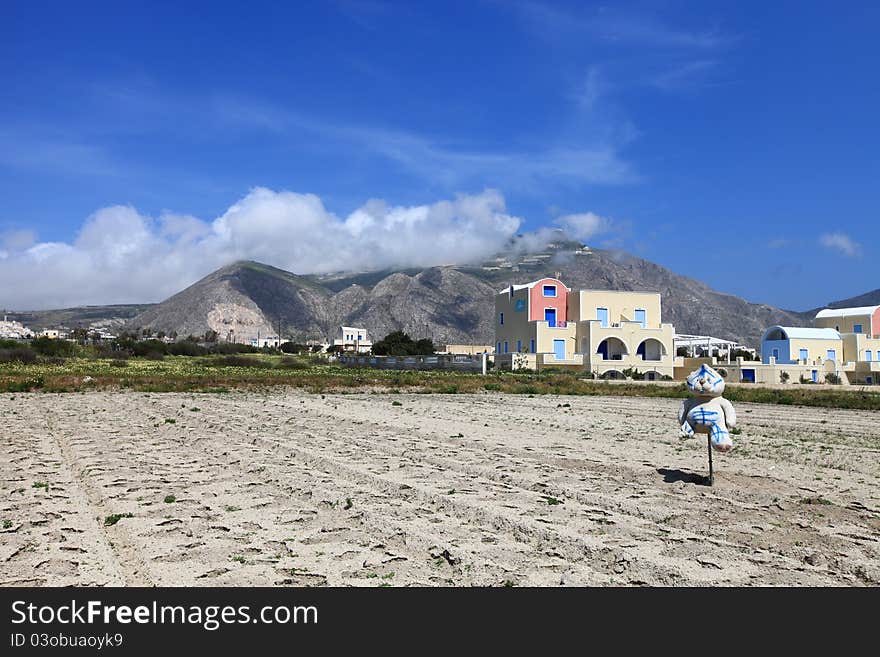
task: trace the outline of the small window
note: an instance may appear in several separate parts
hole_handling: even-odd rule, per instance
[[[780,353],[778,348],[774,348],[772,351],[772,355],[774,359],[778,360],[779,358],[779,353]]]
[[[600,326],[604,328],[608,326],[609,322],[608,309],[606,308],[596,308],[597,318],[600,322]]]
[[[517,346],[516,350],[519,354],[522,350],[521,344],[521,340],[517,340]]]
[[[530,353],[534,353],[536,352],[535,345],[535,341],[536,340],[532,339],[530,341]]]
[[[502,312],[499,317],[499,324],[502,325],[504,324],[504,313]]]
[[[854,324],[853,327],[853,333],[859,334],[863,333],[863,325],[861,324]]]
[[[557,289],[556,285],[543,285],[543,297],[557,297]]]
[[[500,340],[497,344],[496,351],[496,353],[501,353],[501,344]]]
[[[836,350],[832,349],[828,349],[826,355],[827,359],[833,361],[837,360],[836,359]]]
[[[504,353],[508,353],[508,341],[504,341]]]
[[[800,349],[799,352],[799,359],[803,361],[805,361],[809,359],[808,350],[806,349]]]
[[[865,353],[865,360],[869,362],[872,360],[872,350],[866,350]]]

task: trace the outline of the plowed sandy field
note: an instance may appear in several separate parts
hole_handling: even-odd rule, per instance
[[[735,451],[715,457],[716,486],[705,486],[706,437],[681,443],[677,437],[676,400],[605,397],[368,394],[320,395],[278,390],[266,393],[190,394],[111,392],[0,395],[0,584],[5,585],[751,585],[878,585],[880,577],[880,413],[737,404],[742,434],[735,437]]]

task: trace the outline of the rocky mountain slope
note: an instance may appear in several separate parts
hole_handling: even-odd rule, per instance
[[[827,307],[832,308],[837,308],[858,307],[880,305],[880,289],[877,289],[855,297],[830,303]]]
[[[112,331],[123,326],[136,316],[150,308],[154,304],[128,304],[124,305],[83,306],[60,309],[25,311],[2,311],[0,315],[7,313],[10,320],[18,321],[33,330],[37,331],[48,328],[105,328]]]
[[[676,274],[665,268],[623,252],[588,249],[577,242],[559,241],[538,253],[510,252],[476,266],[442,266],[423,269],[315,276],[299,276],[270,266],[248,261],[234,263],[213,273],[165,301],[150,307],[127,323],[129,328],[147,327],[181,336],[202,334],[209,329],[217,331],[222,339],[231,338],[241,341],[276,333],[280,324],[283,337],[297,340],[333,338],[340,325],[364,326],[375,339],[400,328],[416,338],[429,337],[437,343],[493,343],[494,293],[509,283],[520,283],[556,273],[571,287],[658,291],[662,294],[664,321],[673,323],[680,333],[708,334],[756,345],[764,328],[775,323],[797,325],[811,321],[806,314],[748,302],[737,297],[716,292],[699,281]]]

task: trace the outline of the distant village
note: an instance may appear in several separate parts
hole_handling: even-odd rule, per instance
[[[712,336],[675,333],[673,325],[662,321],[662,302],[660,293],[569,288],[558,278],[547,277],[529,283],[510,285],[495,294],[495,344],[430,345],[431,354],[401,358],[376,349],[365,327],[340,326],[333,341],[309,340],[298,346],[312,353],[329,353],[343,365],[355,366],[430,369],[458,364],[465,369],[494,367],[500,370],[538,371],[549,368],[576,371],[595,379],[682,380],[703,362],[717,368],[729,382],[765,384],[831,384],[880,385],[880,306],[828,309],[818,312],[811,327],[771,326],[764,331],[760,349]],[[47,328],[36,332],[4,315],[0,328],[0,340],[29,340],[40,338],[96,344],[120,338],[105,327]],[[277,335],[258,335],[244,343],[258,349],[283,349],[290,344]],[[178,335],[144,330],[135,337],[177,343]],[[203,336],[188,336],[189,340],[202,344],[218,342],[218,334],[211,330]]]

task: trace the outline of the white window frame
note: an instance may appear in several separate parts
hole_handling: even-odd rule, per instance
[[[558,298],[558,292],[557,285],[553,284],[542,285],[542,293],[544,297],[553,298]],[[548,290],[552,290],[554,292],[551,294],[547,294]]]

